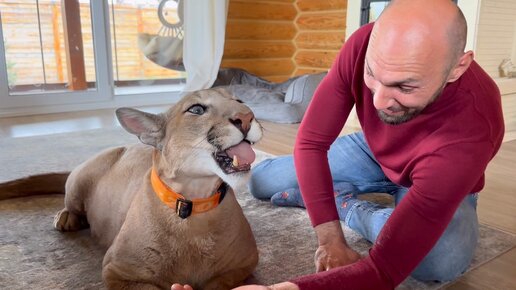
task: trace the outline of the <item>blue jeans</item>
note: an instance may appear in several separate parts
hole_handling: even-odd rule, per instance
[[[380,231],[394,209],[367,201],[358,200],[353,202],[352,206],[345,210],[340,207],[344,198],[349,198],[349,194],[356,195],[367,193],[387,193],[393,195],[396,206],[408,191],[408,188],[397,185],[392,182],[385,176],[366,143],[363,134],[360,132],[338,138],[331,146],[328,154],[328,158],[335,189],[337,193],[336,204],[340,219],[350,228],[368,240],[374,243]],[[452,220],[438,242],[411,275],[418,280],[427,281],[449,281],[455,279],[467,269],[472,259],[478,238],[478,222],[476,208],[478,193],[469,195],[464,199],[455,213]],[[269,199],[274,194],[292,188],[298,188],[297,180],[292,156],[283,156],[275,158],[264,160],[253,169],[249,187],[252,194],[258,199]]]

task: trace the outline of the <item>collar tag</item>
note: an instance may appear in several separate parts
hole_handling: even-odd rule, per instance
[[[193,204],[193,202],[189,200],[180,198],[178,198],[176,202],[176,209],[175,209],[177,214],[180,218],[184,219],[188,217],[192,214]]]

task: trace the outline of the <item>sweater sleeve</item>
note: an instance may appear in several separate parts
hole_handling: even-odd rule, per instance
[[[334,202],[333,185],[327,157],[327,153],[331,145],[339,135],[354,105],[354,99],[351,92],[351,76],[345,72],[351,71],[354,65],[353,54],[360,42],[355,35],[350,37],[338,55],[326,77],[322,80],[317,89],[299,128],[294,149],[294,160],[298,181],[303,198],[313,226],[329,221],[339,219]],[[319,211],[322,207],[325,211]]]
[[[489,142],[479,143],[457,144],[448,146],[421,158],[414,169],[412,175],[413,185],[407,194],[393,212],[380,233],[368,256],[353,264],[333,269],[329,271],[305,276],[291,280],[302,289],[392,289],[401,283],[415,268],[423,259],[432,248],[447,227],[460,203],[482,177],[486,167],[495,150]]]

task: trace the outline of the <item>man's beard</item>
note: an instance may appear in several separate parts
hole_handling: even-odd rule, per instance
[[[440,89],[435,92],[429,102],[425,106],[421,107],[406,107],[400,104],[399,103],[400,108],[387,108],[392,111],[395,112],[403,111],[404,113],[403,115],[395,116],[391,116],[380,110],[377,110],[377,114],[380,119],[385,123],[391,125],[397,125],[405,123],[413,119],[421,113],[426,107],[432,103],[437,100],[444,88],[444,84]]]
[[[405,111],[404,115],[398,116],[391,116],[380,110],[377,110],[378,117],[385,123],[391,125],[398,125],[409,121],[416,117],[423,110],[421,109],[417,109],[410,111]]]

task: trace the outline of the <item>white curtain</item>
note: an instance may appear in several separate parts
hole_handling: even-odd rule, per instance
[[[211,87],[215,80],[220,66],[224,48],[225,33],[228,5],[229,0],[182,0],[184,7],[184,31],[183,60],[187,74],[187,80],[183,91],[194,91]]]

